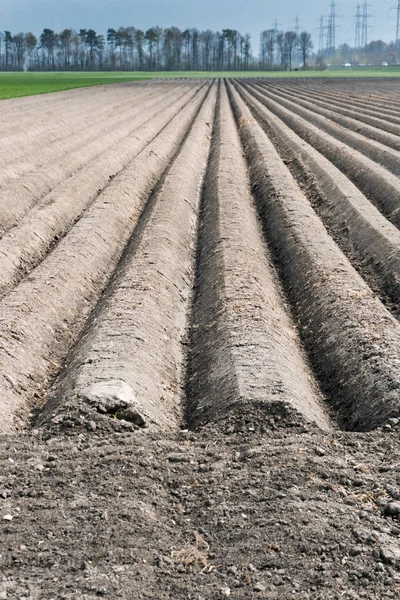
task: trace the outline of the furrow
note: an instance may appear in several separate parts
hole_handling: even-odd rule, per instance
[[[361,134],[351,130],[356,128],[357,122],[353,123],[350,129],[350,120],[345,117],[341,118],[332,113],[328,116],[321,116],[316,112],[325,113],[330,112],[296,98],[296,101],[285,98],[281,95],[274,92],[265,91],[264,87],[253,84],[249,84],[253,87],[292,112],[307,120],[311,124],[352,148],[360,152],[378,164],[384,167],[396,175],[400,175],[400,152],[391,148],[378,141],[367,139]],[[377,132],[376,137],[380,136],[389,139],[390,134],[381,133]],[[367,131],[371,134],[372,128],[364,126],[363,131]],[[333,122],[336,120],[346,122],[346,126]],[[396,136],[391,136],[391,144]],[[307,104],[309,108],[303,108]]]
[[[304,91],[313,96],[317,97],[336,104],[341,107],[346,107],[350,106],[352,109],[359,110],[373,116],[378,116],[387,119],[394,118],[396,122],[400,119],[396,119],[398,102],[397,101],[391,109],[389,96],[386,96],[384,102],[379,104],[373,103],[368,103],[365,94],[360,93],[356,96],[349,94],[339,94],[331,89],[327,89],[322,87],[318,89],[309,85],[299,86],[303,92]],[[293,91],[297,88],[296,87],[288,83],[287,87]]]
[[[2,433],[9,432],[26,424],[29,411],[40,403],[47,390],[49,380],[57,373],[109,280],[118,262],[152,190],[178,149],[187,130],[193,120],[207,93],[209,86],[204,84],[193,99],[175,116],[154,141],[111,182],[99,199],[89,210],[45,261],[0,303],[0,361],[2,365],[0,376],[0,409],[3,417],[0,429]]]
[[[110,86],[96,86],[94,94],[94,88],[80,88],[46,94],[0,101],[0,133],[4,135],[30,129],[39,125],[45,126],[53,122],[69,122],[68,116],[79,106],[85,111],[85,105],[90,103],[97,107],[108,102],[113,98],[117,98],[127,91],[122,84],[114,84]],[[130,83],[130,92],[133,94],[145,87],[156,85],[157,81],[142,82]]]
[[[3,150],[7,145],[11,145],[12,156],[18,152],[22,152],[26,151],[24,147],[20,148],[17,144],[22,141],[31,145],[36,144],[40,144],[47,139],[51,141],[61,138],[71,131],[79,130],[81,124],[94,118],[101,118],[108,112],[112,110],[115,105],[119,108],[121,104],[118,100],[119,94],[115,93],[115,96],[99,99],[96,95],[87,99],[86,103],[82,105],[78,100],[68,108],[68,110],[61,109],[54,111],[43,112],[40,119],[36,117],[31,123],[23,122],[16,125],[13,117],[8,117],[7,121],[10,125],[14,122],[14,131],[7,132],[3,131],[1,136],[0,143]],[[137,91],[129,100],[125,100],[124,104],[132,102],[134,97],[140,96],[147,93],[144,88],[138,93]],[[0,158],[1,164],[5,163],[10,157],[2,155]]]
[[[277,415],[284,421],[300,421],[314,422],[324,429],[330,429],[330,420],[321,402],[299,344],[293,324],[285,308],[263,241],[249,184],[245,162],[226,92],[223,85],[212,153],[204,192],[199,239],[196,292],[193,311],[187,374],[187,421],[192,428],[213,420],[230,428],[232,421],[251,419],[252,423],[268,421],[268,416]]]
[[[216,84],[213,84],[209,95],[201,109],[181,150],[147,207],[107,293],[96,309],[59,379],[51,389],[48,401],[37,423],[51,426],[66,420],[78,423],[83,412],[86,424],[96,418],[109,420],[113,416],[140,426],[161,428],[166,430],[179,428],[182,418],[182,397],[184,369],[184,349],[187,315],[194,275],[194,253],[198,213],[202,183],[209,152],[216,97]]]
[[[110,147],[120,142],[123,138],[133,134],[138,125],[143,123],[143,117],[139,116],[131,123],[123,124],[105,135],[96,139],[85,147],[73,152],[63,160],[46,166],[25,178],[7,186],[0,191],[0,230],[2,234],[16,224],[35,204],[55,187],[88,164]],[[173,101],[182,96],[189,98],[204,84],[198,84],[186,91],[179,90],[169,99]],[[149,120],[154,113],[145,115],[145,119]]]
[[[359,106],[360,109],[371,109],[376,114],[383,114],[388,117],[392,116],[396,117],[398,114],[398,101],[392,98],[391,99],[387,91],[384,96],[376,97],[372,99],[372,95],[365,96],[369,92],[365,92],[358,90],[356,94],[351,94],[349,90],[345,90],[341,92],[335,86],[335,90],[324,88],[322,88],[324,94],[329,94],[329,98],[337,99],[344,103],[351,102],[355,107]],[[310,89],[312,93],[321,93],[313,85]],[[376,89],[376,79],[373,84]],[[380,81],[378,85],[382,86],[382,81]]]
[[[184,86],[177,88],[170,87],[162,98],[151,93],[142,103],[133,104],[125,111],[116,113],[99,120],[97,124],[89,123],[82,131],[66,137],[36,152],[36,156],[32,156],[32,151],[26,155],[26,159],[8,165],[0,170],[0,186],[10,185],[5,189],[13,189],[12,184],[17,179],[26,178],[21,180],[21,186],[28,176],[40,170],[44,172],[47,166],[55,165],[59,161],[63,161],[69,155],[84,151],[85,147],[98,143],[99,140],[106,139],[110,132],[126,131],[127,122],[132,128],[132,121],[141,124],[146,122],[147,111],[164,103],[179,90],[182,95],[185,90]]]
[[[389,313],[354,269],[328,234],[306,198],[302,193],[272,144],[236,91],[232,88],[232,99],[249,163],[251,179],[268,241],[271,246],[286,290],[299,322],[300,331],[319,381],[327,394],[342,427],[351,430],[369,430],[384,424],[388,418],[400,415],[400,325]]]
[[[305,142],[277,117],[258,101],[243,91],[243,96],[254,114],[273,142],[284,162],[300,181],[301,185],[313,199],[314,208],[327,226],[335,232],[335,237],[352,257],[356,256],[357,267],[366,273],[374,287],[378,288],[383,299],[388,295],[395,304],[400,306],[400,233],[366,198],[359,190],[343,173],[309,144]]]
[[[242,84],[242,89],[250,91],[252,96],[259,101],[289,126],[292,130],[326,157],[360,189],[396,227],[400,228],[400,181],[396,176],[361,153],[345,145],[333,137],[317,128],[306,120],[274,101],[259,93],[253,88],[249,88],[246,84]]]
[[[348,102],[345,108],[341,106],[322,95],[312,94],[302,89],[288,90],[284,87],[275,86],[271,89],[283,94],[285,98],[298,100],[299,98],[307,102],[307,104],[301,104],[307,108],[311,108],[340,124],[360,134],[380,142],[385,145],[397,150],[400,148],[400,119],[396,120],[392,116],[389,122],[377,117],[372,117],[367,114],[361,109],[353,110],[348,108]],[[344,115],[343,119],[340,115]]]
[[[388,103],[386,98],[386,103],[377,105],[366,103],[363,96],[354,97],[347,95],[339,95],[331,90],[328,91],[308,86],[304,86],[297,82],[298,85],[294,86],[281,82],[281,85],[289,89],[294,92],[301,90],[302,94],[305,89],[311,98],[323,99],[333,105],[343,108],[352,107],[358,115],[360,113],[375,117],[379,116],[379,120],[384,120],[385,123],[390,122],[400,124],[400,120],[397,108],[387,109]],[[268,87],[273,87],[267,82],[262,83]]]
[[[135,134],[123,140],[75,175],[53,190],[14,227],[0,239],[0,297],[9,291],[35,267],[81,217],[112,179],[141,151],[147,146],[179,110],[189,101],[185,96],[166,109],[164,101],[161,111],[154,114],[150,113],[146,116],[149,120],[141,127],[135,130]]]
[[[154,97],[155,89],[143,89],[141,93],[137,93],[131,97],[127,96],[116,105],[116,98],[112,103],[102,104],[100,108],[88,101],[88,111],[82,111],[82,107],[76,106],[76,113],[68,114],[68,123],[61,124],[57,123],[53,128],[46,130],[41,127],[25,131],[20,134],[1,138],[0,143],[2,154],[0,158],[0,184],[2,185],[13,178],[21,176],[66,153],[80,146],[111,128],[131,118],[131,114],[137,111],[141,103]]]

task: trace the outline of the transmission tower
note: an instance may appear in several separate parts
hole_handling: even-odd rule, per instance
[[[278,23],[277,19],[275,19],[273,26],[274,33],[275,39],[275,59],[277,63],[279,60],[279,53],[276,42],[277,42],[277,38],[279,31],[279,27],[282,25]]]
[[[279,25],[277,19],[275,19],[273,26],[274,32],[275,30],[275,35],[277,35],[279,30],[280,24]]]
[[[299,18],[300,17],[296,16],[295,21],[295,32],[298,39],[299,33]]]
[[[355,22],[355,49],[359,49],[361,45],[361,6],[362,5],[358,4],[356,9]]]
[[[332,52],[335,50],[336,44],[336,3],[332,0],[330,7],[330,13],[328,18],[327,39],[327,51]]]
[[[368,43],[368,6],[366,0],[364,0],[362,14],[362,22],[361,43],[361,47],[364,48]]]
[[[320,16],[319,27],[319,55],[323,52],[325,47],[324,44],[325,37],[324,33],[325,29],[324,24],[324,16]],[[400,2],[400,0],[399,0],[399,4]]]
[[[400,0],[398,0],[397,9],[396,29],[396,45],[397,55],[399,55],[400,45],[400,39],[399,41],[400,34]]]

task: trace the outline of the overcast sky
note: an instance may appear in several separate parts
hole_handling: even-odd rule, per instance
[[[9,30],[13,33],[30,30],[37,35],[46,27],[59,31],[67,27],[78,29],[83,28],[93,28],[99,33],[105,33],[108,27],[133,26],[144,30],[154,25],[165,27],[175,25],[181,28],[194,27],[206,29],[220,30],[226,28],[238,29],[241,33],[251,33],[253,49],[257,51],[260,30],[271,28],[276,18],[281,29],[294,28],[295,18],[298,14],[301,30],[306,29],[313,34],[315,44],[318,48],[318,26],[320,17],[329,13],[329,0],[306,0],[302,2],[294,0],[111,0],[0,0],[0,26],[2,30]],[[389,9],[397,4],[397,0],[368,0],[371,26],[368,39],[382,39],[389,41],[395,39],[396,12]],[[354,46],[355,6],[360,0],[340,0],[337,5],[337,44],[346,42]]]

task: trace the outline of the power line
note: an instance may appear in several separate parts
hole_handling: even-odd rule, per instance
[[[295,21],[295,31],[297,38],[299,35],[299,18],[296,14]]]
[[[368,5],[366,0],[364,0],[362,14],[362,19],[361,28],[362,26],[361,35],[361,47],[366,47],[368,43],[368,29],[370,28],[368,25],[368,18],[372,16],[368,13],[368,9],[369,5]]]
[[[358,4],[356,9],[355,22],[355,49],[359,49],[361,45],[361,6],[362,5]]]
[[[278,33],[279,29],[280,26],[281,28],[281,24],[278,23],[277,19],[275,19],[273,26],[274,32],[275,30],[275,36]]]
[[[398,0],[397,9],[396,29],[396,46],[397,54],[399,54],[399,49],[400,24],[400,0]]]
[[[298,15],[296,15],[295,20],[295,26],[296,42],[294,52],[294,59],[295,61],[300,59],[300,48],[299,39],[300,27],[300,23]]]
[[[326,49],[330,52],[334,52],[336,47],[336,3],[332,0],[330,6],[330,13],[328,17],[327,36],[327,44]]]
[[[319,27],[319,53],[322,53],[324,49],[324,44],[325,38],[324,31],[325,33],[324,20],[324,16],[320,16]],[[399,0],[399,4],[400,2],[400,0]]]
[[[275,58],[278,63],[279,59],[279,51],[277,45],[277,40],[279,31],[279,27],[281,27],[281,24],[275,19],[273,26],[275,41]]]
[[[396,10],[396,36],[395,43],[397,58],[398,60],[400,53],[400,0],[398,0],[397,5],[396,7],[391,7],[388,9],[388,13],[393,10]]]

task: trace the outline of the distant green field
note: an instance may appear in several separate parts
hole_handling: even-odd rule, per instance
[[[7,73],[0,73],[0,99],[5,99],[46,93],[90,86],[155,78],[178,78],[187,77],[191,78],[242,77],[291,78],[301,78],[306,77],[320,78],[343,77],[400,77],[400,67],[375,67],[373,68],[338,68],[325,71],[303,71],[281,72],[277,71],[271,72],[262,71],[246,72],[105,72],[89,73],[85,72]]]
[[[120,73],[66,73],[42,72],[38,73],[0,73],[0,99],[6,99],[40,94],[77,88],[113,83],[121,81],[129,81],[145,79],[147,74],[131,73],[126,74]]]

